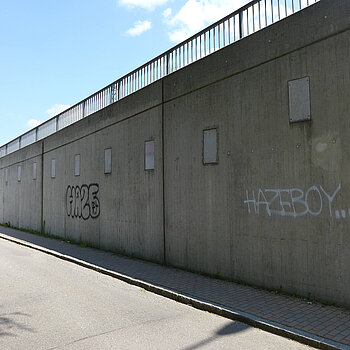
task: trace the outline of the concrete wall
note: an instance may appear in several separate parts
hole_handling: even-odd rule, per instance
[[[69,127],[50,137],[45,143],[44,166],[44,215],[46,230],[50,233],[88,242],[101,248],[120,251],[154,261],[162,262],[164,256],[162,203],[163,199],[162,142],[162,132],[161,81],[144,91],[139,92]],[[78,215],[68,215],[67,210],[73,213],[79,196],[83,197],[83,207],[87,204],[92,206],[91,197],[95,191],[99,207],[96,218],[85,213],[81,219]],[[153,139],[156,145],[155,163],[157,168],[152,171],[144,171],[144,142]],[[112,149],[112,174],[104,174],[104,151],[107,147]],[[80,176],[74,176],[75,156],[79,154],[81,163]],[[52,158],[56,160],[56,177],[52,179],[50,175]],[[79,214],[85,208],[79,207]]]
[[[42,142],[37,143],[27,147],[20,151],[11,154],[1,159],[0,184],[1,182],[0,193],[0,214],[1,222],[9,222],[17,227],[28,228],[39,231],[41,229],[42,181],[42,173],[41,169],[42,163]],[[33,164],[36,163],[37,172],[35,180],[33,176]],[[18,167],[21,167],[21,176],[20,181],[18,181]],[[6,182],[6,170],[8,174]]]
[[[323,0],[315,5],[187,67],[47,138],[43,141],[0,159],[0,219],[17,226],[37,228],[44,222],[46,231],[63,237],[86,241],[102,248],[121,251],[154,261],[192,270],[209,273],[270,288],[282,288],[286,291],[350,306],[348,267],[350,263],[350,236],[347,227],[350,220],[350,153],[349,122],[350,100],[350,34],[350,3],[346,0]],[[309,76],[311,121],[290,123],[288,82]],[[203,130],[216,128],[218,135],[218,164],[203,165]],[[155,140],[155,170],[144,171],[144,142]],[[104,151],[107,147],[112,149],[112,174],[104,174]],[[29,177],[34,159],[40,167],[43,158],[43,176],[34,181]],[[81,156],[80,176],[74,176],[74,157],[77,153]],[[18,164],[22,165],[23,180],[19,183],[16,174]],[[56,161],[56,178],[51,177],[51,159]],[[9,182],[4,181],[5,169],[9,169]],[[94,215],[87,215],[92,208],[98,208]],[[72,217],[73,207],[78,211],[78,217]],[[78,209],[75,203],[84,203]]]
[[[348,272],[350,241],[346,222],[350,220],[349,164],[350,68],[349,3],[344,1],[322,1],[318,5],[254,35],[172,76],[165,80],[165,142],[165,173],[166,257],[169,264],[188,269],[216,274],[270,288],[282,288],[292,293],[315,295],[319,298],[349,305],[350,280]],[[312,122],[289,124],[288,82],[306,76],[310,78],[311,110]],[[218,129],[219,164],[202,166],[202,130],[213,127]],[[254,198],[261,202],[271,202],[270,206],[245,202]],[[302,194],[302,199],[293,203],[292,196],[296,199]],[[305,197],[309,208],[306,212]],[[336,194],[332,201],[327,198]]]

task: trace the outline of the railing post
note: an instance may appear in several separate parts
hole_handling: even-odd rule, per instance
[[[127,75],[110,85],[110,103],[118,101],[133,92],[138,90],[159,79],[193,62],[207,54],[207,40],[208,42],[208,52],[215,51],[217,43],[219,49],[226,44],[226,34],[228,37],[228,43],[231,43],[231,21],[233,21],[233,41],[236,41],[237,33],[236,21],[238,20],[238,31],[239,39],[246,37],[252,33],[251,27],[255,33],[257,26],[256,19],[255,6],[258,5],[259,25],[259,29],[261,29],[263,20],[260,6],[264,6],[265,26],[268,26],[268,17],[271,18],[271,23],[275,22],[274,15],[274,5],[277,1],[278,18],[276,21],[281,20],[282,14],[282,7],[284,2],[286,18],[288,15],[287,0],[263,0],[255,0],[221,20],[217,22],[183,42],[177,45],[163,54],[145,64],[138,69]],[[79,103],[70,108],[64,113],[49,119],[50,128],[55,122],[55,131],[58,131],[60,126],[59,118],[63,117],[61,126],[70,125],[66,120],[71,120],[82,113],[82,118],[105,107],[108,103],[108,86]],[[43,138],[46,133],[46,122],[35,128],[35,142]],[[305,3],[300,0],[290,0],[292,13],[297,11],[299,3],[299,11]],[[2,146],[0,152],[7,154],[12,151],[13,143]],[[18,137],[18,144],[20,149],[23,144],[23,140],[22,136],[25,137],[24,145],[31,141],[26,140],[27,133]],[[306,0],[307,8],[311,3],[315,3],[321,0]],[[221,41],[221,24],[223,32]],[[226,26],[228,26],[228,34]]]
[[[166,58],[166,75],[169,75],[170,69],[170,55],[171,54],[167,53]]]
[[[85,116],[85,102],[86,100],[83,101],[82,114],[82,118],[86,117]]]
[[[117,85],[117,101],[120,100],[120,80],[118,80]]]
[[[114,90],[113,85],[114,87],[113,83],[110,87],[110,103],[111,105],[114,101]]]
[[[243,14],[242,10],[239,14],[239,38],[242,39],[243,37],[244,30],[243,29]]]

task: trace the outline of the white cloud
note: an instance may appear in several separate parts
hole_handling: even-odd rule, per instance
[[[50,118],[62,112],[72,106],[68,105],[60,104],[55,104],[50,108],[46,110],[46,113],[50,115],[49,116]]]
[[[184,40],[207,26],[224,17],[249,2],[246,0],[188,0],[182,8],[173,16],[171,16],[171,11],[165,10],[163,13],[163,17],[166,23],[170,27],[169,36],[170,40],[177,43]]]
[[[27,122],[27,126],[31,128],[35,128],[37,126],[41,124],[41,121],[35,119],[31,119]]]
[[[132,8],[139,7],[149,10],[153,10],[158,6],[160,6],[165,4],[169,1],[167,0],[119,0],[119,2],[118,2],[120,6],[125,6],[130,9]]]
[[[170,8],[168,8],[162,12],[164,13],[162,14],[165,19],[169,18],[170,17],[172,13],[172,9]]]
[[[144,32],[151,29],[152,25],[150,21],[138,21],[134,23],[134,26],[127,30],[126,33],[131,36],[136,36],[140,35]]]

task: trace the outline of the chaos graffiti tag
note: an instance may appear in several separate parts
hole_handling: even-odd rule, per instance
[[[98,197],[99,191],[99,184],[92,184],[88,185],[84,184],[80,186],[74,186],[68,185],[66,193],[66,203],[67,213],[68,217],[77,218],[85,220],[98,218],[100,214],[100,202]]]

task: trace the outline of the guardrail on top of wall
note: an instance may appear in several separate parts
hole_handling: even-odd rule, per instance
[[[222,48],[258,31],[321,0],[254,0],[238,10],[220,20],[198,33],[126,75],[61,113],[6,144],[0,148],[0,158],[44,138],[107,106],[182,68]]]

